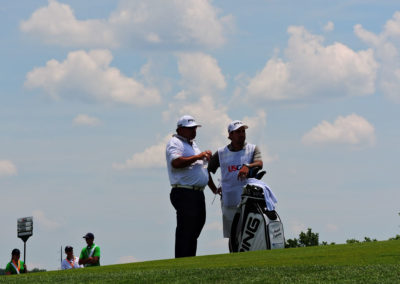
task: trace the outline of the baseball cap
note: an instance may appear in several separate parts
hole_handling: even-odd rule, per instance
[[[13,248],[11,255],[20,255],[20,250],[16,248],[14,250]]]
[[[70,252],[68,251],[73,251],[73,247],[71,246],[66,246],[65,249],[65,253]]]
[[[192,116],[188,115],[184,115],[178,120],[177,124],[177,128],[184,127],[193,127],[198,126],[196,127],[200,127],[202,126],[198,124]]]
[[[94,234],[89,232],[90,233],[88,233],[84,236],[83,237],[83,238],[88,239],[94,239]]]
[[[236,130],[242,127],[244,127],[246,129],[249,127],[243,123],[243,122],[239,120],[235,120],[231,122],[228,127],[228,133],[232,133],[231,132]]]

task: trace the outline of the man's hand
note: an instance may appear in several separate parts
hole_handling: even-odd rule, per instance
[[[199,154],[200,155],[200,159],[207,159],[205,160],[209,161],[212,155],[212,152],[209,150],[207,150]]]
[[[203,160],[204,159],[208,161],[209,160],[210,160],[212,154],[213,153],[209,150],[202,152],[199,154],[187,157],[181,157],[174,159],[171,163],[171,165],[175,168],[182,168],[190,166],[190,165],[199,160]]]
[[[249,167],[245,165],[243,165],[239,171],[237,178],[237,179],[242,181],[246,179],[248,175],[249,171]]]

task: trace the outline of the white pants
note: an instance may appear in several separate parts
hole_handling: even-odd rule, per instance
[[[237,212],[237,207],[229,207],[223,206],[222,202],[221,204],[222,213],[223,223],[223,237],[225,238],[229,238],[230,236],[232,223],[236,212]]]

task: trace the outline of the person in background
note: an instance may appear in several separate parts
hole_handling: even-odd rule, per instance
[[[70,269],[74,269],[81,268],[84,266],[79,264],[79,258],[74,256],[73,249],[74,248],[70,246],[66,246],[65,248],[66,258],[64,259],[63,260],[61,264],[61,269],[63,270]]]
[[[94,234],[92,233],[88,233],[82,237],[86,240],[87,246],[82,249],[79,259],[79,264],[84,266],[85,267],[100,266],[100,247],[95,244],[94,241]]]
[[[20,260],[20,250],[15,248],[15,249],[12,250],[11,256],[11,260],[7,265],[5,270],[5,274],[7,275],[16,274],[25,273],[28,271],[24,262]]]

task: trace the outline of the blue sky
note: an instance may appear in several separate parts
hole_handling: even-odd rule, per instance
[[[366,236],[383,241],[399,233],[398,203],[400,178],[397,172],[399,167],[400,39],[400,4],[396,1],[245,1],[55,1],[0,1],[0,64],[0,215],[2,219],[0,266],[5,266],[14,247],[23,248],[23,243],[16,236],[16,222],[19,217],[34,216],[34,234],[27,244],[27,265],[51,270],[59,268],[60,246],[72,245],[77,253],[84,245],[83,235],[91,230],[102,250],[102,264],[172,258],[174,249],[175,211],[169,201],[169,184],[165,164],[165,145],[181,115],[190,113],[204,126],[198,130],[197,142],[201,149],[214,151],[228,143],[226,129],[231,120],[240,119],[249,125],[247,140],[260,146],[268,173],[264,178],[278,198],[278,210],[284,223],[286,238],[293,238],[309,227],[320,234],[320,241],[343,243],[350,238],[362,239]],[[223,238],[219,203],[207,188],[207,221],[198,244],[198,255],[227,253],[227,242]]]

